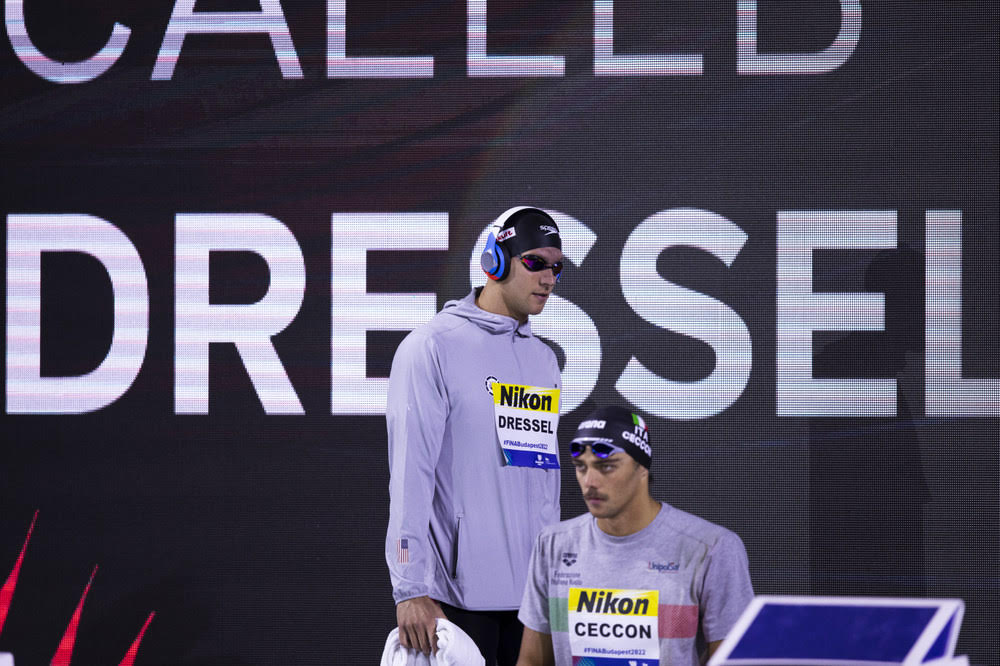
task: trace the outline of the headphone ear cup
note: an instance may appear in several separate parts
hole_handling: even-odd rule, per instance
[[[498,267],[497,263],[495,235],[491,231],[487,239],[486,245],[481,255],[481,267],[488,277],[495,279],[494,273]]]
[[[508,275],[510,271],[510,257],[508,252],[504,246],[496,243],[494,247],[499,266],[495,273],[496,279],[498,282],[504,280]]]
[[[488,277],[494,280],[499,281],[503,280],[507,275],[509,271],[509,258],[504,247],[496,242],[496,237],[495,233],[491,232],[487,240],[486,246],[481,256],[481,266]]]

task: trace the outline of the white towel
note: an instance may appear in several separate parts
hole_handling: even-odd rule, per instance
[[[399,643],[398,628],[393,628],[386,641],[381,661],[381,666],[485,666],[485,660],[472,640],[461,628],[444,618],[438,618],[436,628],[438,650],[436,654],[426,655],[417,650],[403,648]]]

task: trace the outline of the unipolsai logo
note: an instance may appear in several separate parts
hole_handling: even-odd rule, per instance
[[[674,573],[679,571],[679,563],[675,562],[670,562],[665,564],[649,561],[648,564],[648,570],[655,571],[662,573]]]

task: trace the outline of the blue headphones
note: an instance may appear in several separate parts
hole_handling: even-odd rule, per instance
[[[534,209],[528,206],[518,206],[509,209],[502,214],[492,223],[484,250],[481,256],[481,267],[490,279],[500,281],[506,278],[510,271],[511,255],[505,246],[498,239],[501,235],[508,220],[520,211]]]

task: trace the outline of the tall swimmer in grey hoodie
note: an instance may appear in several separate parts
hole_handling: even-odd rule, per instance
[[[428,653],[436,649],[435,622],[445,616],[472,636],[489,665],[515,665],[523,628],[517,617],[533,543],[542,527],[559,521],[560,476],[555,435],[559,411],[560,370],[554,352],[530,331],[529,316],[541,313],[557,281],[563,258],[558,227],[549,215],[537,208],[521,207],[508,210],[494,222],[481,263],[490,280],[461,300],[449,302],[431,321],[410,333],[397,348],[390,375],[386,411],[390,468],[390,512],[385,552],[393,586],[401,644]]]

